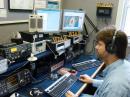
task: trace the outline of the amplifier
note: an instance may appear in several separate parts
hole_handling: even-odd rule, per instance
[[[46,51],[46,41],[45,40],[41,40],[43,41],[35,42],[31,43],[32,52],[34,55],[39,54],[45,51]],[[27,43],[26,40],[25,43]]]
[[[79,42],[83,39],[83,36],[81,35],[76,36],[68,37],[71,39],[71,43],[74,44],[75,44]]]
[[[20,60],[25,59],[30,56],[31,52],[31,44],[30,43],[26,43],[24,44],[17,45],[5,44],[7,45],[3,44],[0,44],[0,56],[1,56],[7,59],[12,63],[17,61]]]
[[[1,80],[0,81],[0,97],[6,96],[15,91],[21,87],[26,85],[30,83],[31,83],[32,78],[31,77],[31,73],[28,69],[24,69],[20,71],[5,78]]]
[[[32,46],[32,53],[35,55],[43,52],[46,51],[46,41],[44,40],[41,41],[32,43],[31,42]]]
[[[64,60],[59,61],[61,62],[56,63],[51,66],[51,72],[52,72],[58,69],[64,65]]]
[[[67,48],[71,46],[71,41],[72,40],[68,39],[64,41],[65,45],[65,48]]]
[[[35,42],[36,42],[44,40],[44,34],[39,32],[38,33],[36,32],[28,33],[30,32],[20,32],[21,36],[23,40],[23,41],[32,42],[30,43]]]
[[[51,64],[50,65],[50,71],[53,72],[58,69],[64,66],[65,60],[64,61],[65,57],[65,54],[63,54],[59,56],[58,55],[57,59],[53,59]]]
[[[64,50],[65,48],[65,43],[63,42],[53,43],[55,42],[47,42],[47,47],[49,43],[49,47],[51,48],[48,48],[56,51]]]

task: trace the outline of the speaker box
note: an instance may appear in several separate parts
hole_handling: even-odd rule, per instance
[[[37,29],[36,23],[37,19],[36,21],[36,15],[30,15],[29,18],[29,32],[36,32],[36,27]]]
[[[37,15],[37,24],[36,22],[37,26],[36,24],[37,28],[37,32],[42,32],[43,30],[43,16],[41,16]]]
[[[30,15],[29,18],[29,32],[42,32],[43,24],[43,16],[35,15]]]

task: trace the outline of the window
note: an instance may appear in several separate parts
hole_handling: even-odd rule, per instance
[[[126,32],[127,36],[130,37],[130,0],[125,0],[123,12],[121,26],[122,30]]]

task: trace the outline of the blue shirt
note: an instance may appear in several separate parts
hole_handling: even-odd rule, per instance
[[[130,63],[128,61],[119,59],[120,60],[118,60],[111,64],[106,67],[103,72],[104,78],[103,80],[99,80],[93,79],[93,86],[94,86],[98,87],[94,95],[94,96],[86,94],[81,95],[81,97],[130,97]]]
[[[96,80],[93,80],[93,84],[94,86],[98,86],[98,88],[95,93],[93,97],[130,97],[130,63],[128,61],[119,59],[120,60],[118,60],[115,62],[109,65],[104,69],[103,73],[105,77],[104,79],[100,81]]]

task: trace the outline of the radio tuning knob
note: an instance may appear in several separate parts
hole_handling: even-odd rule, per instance
[[[26,51],[24,50],[22,50],[21,53],[21,55],[24,55]]]
[[[20,83],[23,83],[25,81],[22,79],[21,78]]]

